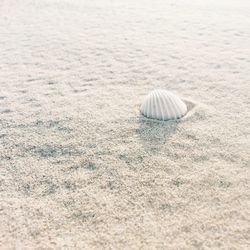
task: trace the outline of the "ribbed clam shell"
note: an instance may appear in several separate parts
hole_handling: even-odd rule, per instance
[[[176,119],[180,118],[185,115],[187,111],[187,107],[186,105],[179,97],[168,91],[159,89],[160,90],[155,90],[150,93],[149,94],[145,99],[142,104],[140,108],[141,113],[145,116],[149,118],[161,120],[167,120]]]

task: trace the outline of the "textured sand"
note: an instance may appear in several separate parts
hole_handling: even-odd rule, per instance
[[[250,130],[250,1],[238,0],[183,1],[163,0],[115,0],[84,1],[48,0],[0,0],[0,249],[221,249],[249,249],[250,227],[249,162]],[[139,114],[139,107],[145,95],[153,88],[167,88],[184,98],[189,107],[189,114],[179,121],[158,122],[144,118]]]

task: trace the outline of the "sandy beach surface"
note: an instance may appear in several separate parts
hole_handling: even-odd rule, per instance
[[[250,0],[195,0],[191,1],[181,0],[73,0],[0,0],[0,249],[165,249],[249,249],[250,245],[250,86]],[[145,95],[155,88],[164,88],[182,97],[188,105],[189,111],[185,117],[177,121],[160,122],[145,118],[138,112]]]

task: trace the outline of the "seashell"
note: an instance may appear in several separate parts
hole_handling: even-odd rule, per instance
[[[182,117],[186,114],[187,110],[187,106],[186,105],[179,97],[168,91],[159,89],[160,90],[155,90],[150,93],[149,94],[145,99],[142,104],[140,108],[140,112],[145,116],[149,118],[161,120],[166,120],[177,119]]]

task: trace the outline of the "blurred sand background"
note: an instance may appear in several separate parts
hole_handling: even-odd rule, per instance
[[[187,1],[183,0],[123,0],[39,0],[0,0],[0,249],[249,249],[250,225],[249,164],[250,126],[250,1],[238,0]],[[179,121],[159,122],[144,118],[139,113],[139,107],[146,94],[155,88],[165,88],[181,96],[189,105],[189,114]]]

